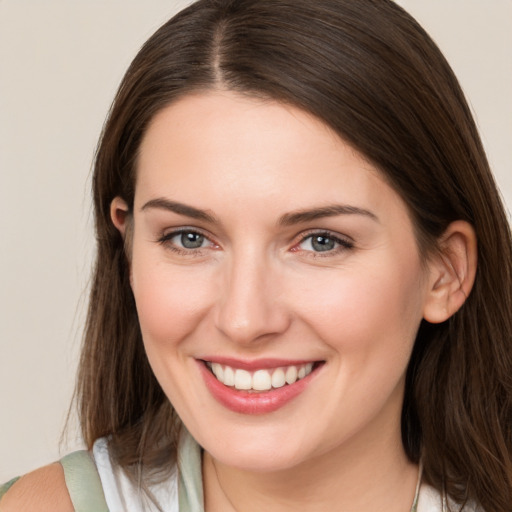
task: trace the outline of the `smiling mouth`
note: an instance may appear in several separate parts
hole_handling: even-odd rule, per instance
[[[262,392],[280,388],[291,385],[300,380],[306,377],[314,371],[321,362],[310,362],[302,364],[263,369],[252,371],[236,368],[223,364],[205,361],[206,366],[219,382],[230,388],[242,391],[255,392]]]

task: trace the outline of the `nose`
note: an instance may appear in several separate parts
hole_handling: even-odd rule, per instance
[[[252,254],[233,259],[223,275],[223,283],[216,309],[216,328],[231,340],[239,344],[251,344],[271,339],[287,330],[289,326],[291,317],[284,299],[284,291],[278,268],[270,263],[262,255]]]

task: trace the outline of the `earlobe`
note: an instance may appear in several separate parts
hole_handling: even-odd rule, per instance
[[[123,239],[125,238],[126,234],[129,207],[121,197],[117,196],[112,200],[110,207],[110,213],[111,219],[114,225],[122,235]]]
[[[477,241],[473,227],[466,221],[455,221],[449,225],[447,229],[440,239],[438,251],[431,259],[429,263],[430,270],[427,296],[424,305],[424,319],[432,323],[440,323],[452,316],[463,304],[471,291],[475,279],[477,264]]]

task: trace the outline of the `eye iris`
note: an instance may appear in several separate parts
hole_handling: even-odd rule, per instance
[[[319,252],[332,250],[335,246],[335,241],[330,238],[321,235],[317,235],[312,237],[311,243],[314,250]]]
[[[181,234],[181,244],[186,248],[191,249],[200,248],[203,244],[204,240],[204,236],[197,233],[186,232]]]

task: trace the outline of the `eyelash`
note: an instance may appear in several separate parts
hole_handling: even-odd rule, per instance
[[[336,244],[334,248],[323,251],[306,250],[307,256],[315,258],[322,257],[331,257],[339,254],[344,251],[354,249],[354,242],[347,238],[340,237],[340,236],[328,231],[311,231],[301,235],[300,241],[292,247],[292,251],[298,251],[300,250],[299,246],[303,244],[308,240],[311,240],[311,245],[314,238],[322,238],[330,240]]]
[[[203,250],[209,247],[190,248],[186,248],[180,247],[172,243],[171,240],[176,237],[180,235],[187,234],[197,235],[204,238],[207,241],[214,247],[216,246],[208,237],[197,229],[187,228],[181,228],[165,234],[158,239],[158,243],[165,246],[168,249],[180,255],[187,256],[198,256],[202,254],[202,250]]]
[[[312,245],[314,237],[327,239],[337,245],[334,248],[323,251],[305,250],[309,257],[327,257],[339,254],[341,252],[353,249],[354,245],[353,241],[343,238],[328,231],[311,231],[302,235],[300,239],[290,250],[296,252],[300,251],[300,245],[304,244],[307,240],[311,240]],[[186,256],[200,256],[203,250],[210,247],[186,248],[180,247],[172,243],[171,240],[179,235],[188,234],[200,236],[210,243],[212,247],[219,247],[199,230],[190,228],[181,228],[165,234],[158,239],[158,243],[165,246],[172,251],[178,254]]]

